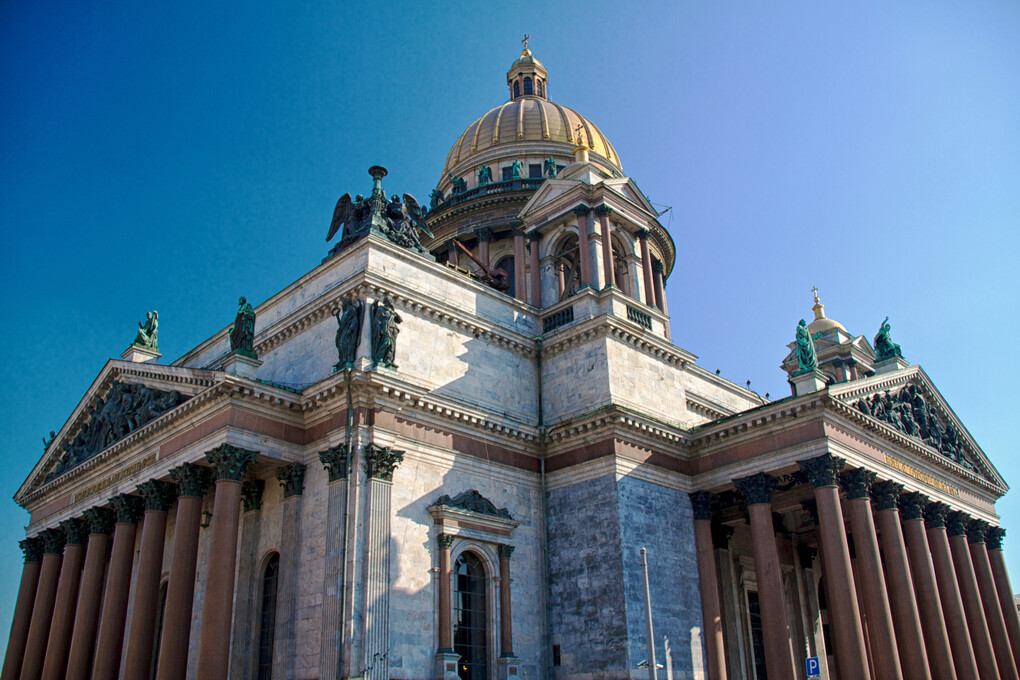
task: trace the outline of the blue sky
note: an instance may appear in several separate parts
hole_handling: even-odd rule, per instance
[[[11,497],[42,453],[41,436],[60,427],[106,361],[125,350],[146,310],[159,309],[163,359],[170,361],[231,322],[239,294],[258,304],[317,264],[328,249],[323,239],[338,195],[368,190],[370,164],[387,166],[386,189],[427,199],[451,145],[475,118],[506,99],[505,72],[529,32],[534,53],[549,70],[549,96],[596,122],[618,150],[625,170],[654,202],[674,209],[662,218],[677,243],[678,261],[667,287],[674,342],[701,357],[700,365],[775,398],[789,393],[780,363],[800,317],[810,318],[811,286],[819,286],[828,315],[871,340],[886,314],[908,361],[922,365],[1008,482],[1020,483],[1014,436],[1013,349],[1018,330],[1017,230],[1020,204],[1020,3],[996,2],[349,3],[65,3],[13,0],[0,4],[0,312],[0,376],[9,396],[0,406],[0,497]],[[0,626],[11,620],[26,514],[11,501],[0,505]],[[1020,581],[1020,506],[1013,491],[1000,501],[1011,573]]]

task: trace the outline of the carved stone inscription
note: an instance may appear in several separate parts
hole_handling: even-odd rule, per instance
[[[860,412],[881,420],[907,435],[915,438],[934,448],[947,458],[974,472],[979,472],[975,456],[969,449],[955,426],[949,420],[944,418],[930,405],[917,385],[909,384],[895,392],[889,391],[878,393],[859,399],[854,405]]]
[[[48,482],[85,461],[149,422],[184,402],[188,398],[177,391],[163,391],[136,384],[114,381],[105,397],[98,399],[89,412],[89,419],[70,443],[64,445],[64,452],[55,469],[45,477]]]

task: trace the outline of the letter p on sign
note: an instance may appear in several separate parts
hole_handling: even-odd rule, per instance
[[[806,675],[808,678],[820,676],[820,665],[817,657],[810,657],[805,659],[806,669]]]

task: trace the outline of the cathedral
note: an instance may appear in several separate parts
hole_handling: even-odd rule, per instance
[[[471,122],[453,143],[430,196],[417,198],[385,185],[386,169],[378,165],[336,203],[321,263],[259,305],[240,298],[233,322],[173,362],[160,362],[158,311],[149,311],[126,351],[103,367],[14,497],[31,515],[2,680],[292,680],[606,680],[639,679],[1016,680],[1020,626],[1005,565],[995,502],[1009,487],[920,365],[908,363],[886,319],[872,341],[828,317],[816,291],[812,310],[791,310],[790,345],[775,354],[791,394],[772,401],[700,367],[694,354],[672,343],[665,287],[678,262],[676,245],[611,143],[590,119],[551,100],[549,73],[527,46],[506,72],[507,99]]]

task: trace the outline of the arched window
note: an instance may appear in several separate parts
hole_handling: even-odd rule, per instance
[[[511,297],[515,297],[515,262],[514,257],[509,256],[502,259],[497,263],[496,268],[501,269],[506,273],[509,287],[505,292]]]
[[[161,642],[167,597],[168,583],[164,582],[161,587],[159,592],[157,610],[154,642],[150,672],[150,680],[154,680],[156,677],[157,666]]]
[[[573,296],[581,287],[578,239],[576,234],[571,234],[562,241],[556,257],[555,266],[558,277],[560,300]]]
[[[516,98],[520,97],[520,81],[514,81],[513,86],[513,96],[516,100]]]
[[[542,80],[536,78],[536,87],[538,96],[544,96],[544,84]]]
[[[634,296],[632,290],[630,269],[628,264],[626,250],[614,236],[611,242],[612,246],[615,283],[622,293],[630,296]]]
[[[479,558],[471,552],[464,552],[457,558],[454,569],[455,583],[453,609],[453,640],[454,652],[461,656],[458,666],[458,675],[463,680],[488,680],[488,611],[486,597],[486,578],[485,569]]]
[[[533,80],[529,77],[524,77],[524,95],[533,95]]]
[[[271,680],[275,638],[276,611],[279,570],[279,553],[273,553],[266,563],[261,580],[261,591],[258,644],[257,651],[257,680]]]

